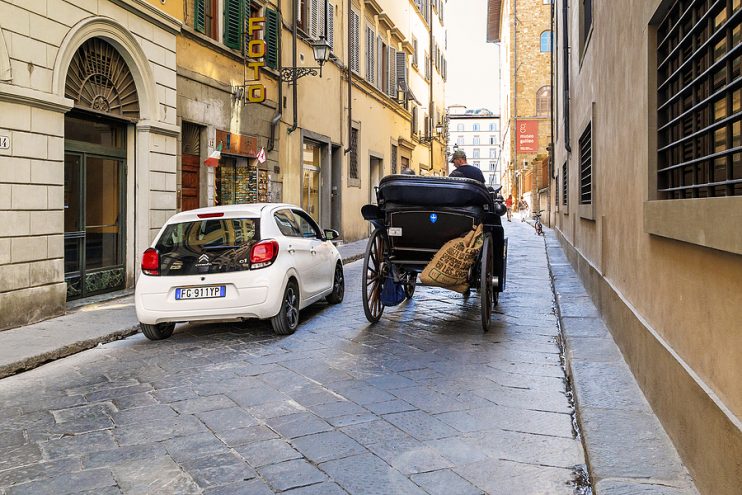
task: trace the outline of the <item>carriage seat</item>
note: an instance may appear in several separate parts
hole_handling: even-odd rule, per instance
[[[386,210],[387,204],[394,205],[395,209],[407,205],[411,206],[440,208],[445,207],[482,207],[487,205],[490,212],[494,210],[493,198],[491,193],[484,184],[478,181],[466,178],[450,177],[432,177],[401,175],[390,175],[381,179],[378,191],[379,205]]]

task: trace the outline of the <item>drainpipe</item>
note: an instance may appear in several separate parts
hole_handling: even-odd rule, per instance
[[[297,32],[298,6],[299,0],[292,0],[292,9],[293,13],[292,28],[292,64],[294,77],[292,83],[293,117],[293,125],[288,130],[289,135],[296,130],[298,126],[298,109],[297,105],[298,97],[298,93],[296,76],[297,58]]]
[[[351,53],[352,47],[351,49],[352,15],[351,17],[352,9],[352,0],[348,0],[348,16],[347,35],[348,39],[347,44],[347,68],[348,90],[348,146],[344,151],[344,155],[350,152],[352,148],[351,142],[352,130],[352,83],[353,75],[351,67]]]
[[[518,131],[517,106],[517,74],[518,70],[517,59],[517,0],[513,0],[513,29],[514,51],[513,64],[514,68],[513,73],[513,86],[511,90],[513,95],[514,108],[513,109],[514,135],[514,167],[512,188],[516,198],[520,198],[520,189],[518,185],[518,177],[516,173],[519,167],[518,154],[517,129]]]
[[[551,49],[550,52],[550,119],[551,137],[548,149],[548,162],[550,182],[556,179],[555,174],[556,168],[554,162],[554,137],[555,133],[554,118],[554,68],[555,34],[554,15],[555,13],[554,2],[552,2],[550,8]],[[551,215],[552,205],[551,200],[552,184],[549,184],[547,191],[547,215],[548,225],[552,228]],[[553,184],[556,188],[557,184]],[[558,195],[554,195],[558,198]]]
[[[562,32],[564,33],[563,40],[563,103],[564,125],[564,140],[565,150],[571,154],[570,135],[569,96],[570,83],[569,85],[569,46],[568,23],[568,0],[563,0],[562,10],[563,18],[563,27]]]
[[[270,135],[267,148],[268,152],[275,150],[275,137],[277,127],[282,117],[283,99],[282,81],[281,77],[282,59],[282,45],[283,19],[282,14],[281,1],[277,1],[277,9],[279,22],[278,45],[277,49],[278,53],[278,70],[279,74],[278,81],[278,90],[277,107],[270,124]]]
[[[431,171],[434,172],[434,167],[433,163],[434,159],[434,147],[433,130],[435,127],[433,123],[434,115],[434,102],[433,98],[434,82],[434,71],[435,73],[433,57],[434,56],[433,27],[433,1],[429,1],[429,55],[430,59],[429,64],[430,73],[429,94],[429,118],[428,123],[429,127],[426,131],[430,140],[430,163]]]

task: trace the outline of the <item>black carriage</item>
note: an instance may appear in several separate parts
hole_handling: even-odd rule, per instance
[[[415,291],[417,276],[446,242],[464,235],[479,225],[483,225],[483,242],[481,250],[469,273],[469,287],[479,293],[483,330],[488,331],[492,311],[505,287],[506,274],[507,244],[500,217],[507,211],[496,188],[487,187],[479,181],[463,178],[392,175],[383,178],[376,191],[377,203],[364,206],[361,213],[374,227],[366,248],[362,278],[364,313],[372,324],[380,319],[385,308],[381,296],[383,284],[392,270],[397,281],[403,283],[406,297],[411,298]]]

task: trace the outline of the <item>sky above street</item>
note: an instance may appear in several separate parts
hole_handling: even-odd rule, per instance
[[[446,5],[445,20],[448,36],[447,58],[448,62],[448,80],[446,84],[446,105],[463,104],[470,108],[478,108],[485,107],[499,114],[499,45],[486,43],[487,0],[450,0]]]

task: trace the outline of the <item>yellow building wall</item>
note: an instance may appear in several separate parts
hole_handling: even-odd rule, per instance
[[[146,0],[146,2],[156,7],[172,16],[177,19],[183,20],[183,16],[184,8],[182,0]]]

